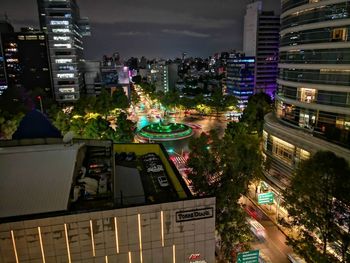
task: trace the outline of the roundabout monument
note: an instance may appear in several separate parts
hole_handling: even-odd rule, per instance
[[[181,140],[190,137],[194,134],[192,128],[185,124],[181,123],[177,123],[169,122],[165,115],[165,119],[161,119],[160,122],[147,125],[139,130],[136,137],[141,142],[150,142],[156,141],[154,142],[164,141]]]

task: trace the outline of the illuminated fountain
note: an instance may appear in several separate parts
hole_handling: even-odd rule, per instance
[[[185,124],[181,123],[174,123],[170,122],[166,119],[162,120],[158,123],[150,124],[140,129],[137,134],[137,139],[142,142],[159,141],[166,141],[179,140],[187,138],[193,135],[193,131],[192,128]]]

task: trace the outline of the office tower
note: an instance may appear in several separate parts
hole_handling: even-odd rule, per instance
[[[23,103],[27,109],[31,109],[35,107],[35,103],[39,105],[43,101],[37,102],[36,96],[37,97],[47,102],[53,98],[52,86],[52,82],[48,52],[47,38],[45,34],[32,28],[22,28],[20,32],[1,33],[1,45],[3,48],[4,68],[6,84],[8,87],[7,102],[16,101]]]
[[[254,89],[254,79],[255,57],[248,57],[241,53],[231,53],[226,61],[227,65],[226,74],[226,93],[230,95],[234,95],[238,101],[238,107],[242,110],[246,107],[249,97],[253,95]]]
[[[282,2],[281,27],[280,35],[281,39],[279,54],[280,60],[275,112],[265,116],[264,135],[264,152],[271,161],[271,168],[267,174],[267,178],[278,188],[284,188],[288,186],[292,172],[302,160],[306,159],[319,150],[329,150],[350,162],[350,62],[349,58],[350,51],[348,31],[350,23],[347,17],[349,6],[348,1],[327,2],[323,1],[300,1],[296,0]]]
[[[8,86],[6,74],[6,70],[4,53],[4,49],[2,45],[2,34],[8,33],[12,33],[14,32],[14,28],[13,27],[9,22],[4,20],[5,21],[0,21],[0,96],[8,87]]]
[[[277,73],[279,36],[278,34],[280,25],[279,20],[280,18],[271,11],[263,11],[262,2],[258,1],[248,5],[247,8],[244,20],[244,29],[243,48],[246,56],[254,56],[256,61],[255,70],[254,91],[255,93],[264,92],[273,97],[277,87],[276,81]]]
[[[68,103],[78,100],[83,88],[83,81],[82,66],[81,62],[83,54],[82,37],[89,35],[89,28],[87,18],[81,18],[79,12],[79,8],[75,0],[54,1],[48,0],[38,0],[39,18],[41,28],[48,36],[54,91],[56,100],[61,103]]]

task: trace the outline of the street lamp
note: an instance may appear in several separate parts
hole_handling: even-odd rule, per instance
[[[36,97],[39,101],[40,103],[40,107],[42,114],[43,112],[43,108],[42,99],[40,95]]]

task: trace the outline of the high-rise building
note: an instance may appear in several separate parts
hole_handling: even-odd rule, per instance
[[[254,79],[255,57],[248,57],[241,53],[231,53],[226,61],[227,65],[226,74],[226,93],[230,95],[234,95],[238,101],[238,107],[242,110],[246,107],[249,97],[253,95],[254,89]]]
[[[14,29],[12,25],[7,21],[0,21],[0,96],[8,87],[8,83],[6,75],[6,70],[4,49],[2,43],[2,34],[11,33],[15,32],[14,31]]]
[[[168,65],[167,65],[165,60],[159,60],[150,65],[150,73],[147,77],[149,81],[155,85],[156,89],[156,91],[161,91],[165,93],[169,91],[169,74]]]
[[[56,100],[61,103],[72,102],[78,100],[83,87],[83,75],[81,71],[82,67],[81,63],[83,52],[82,37],[90,34],[87,18],[81,18],[79,12],[79,8],[75,0],[54,1],[48,0],[38,0],[39,18],[41,28],[48,36],[54,91]]]
[[[35,97],[40,96],[40,100],[44,99],[44,103],[49,103],[53,97],[52,86],[52,82],[48,52],[47,37],[45,33],[35,30],[32,28],[22,28],[20,32],[15,32],[1,33],[1,45],[3,49],[3,54],[4,66],[3,70],[5,78],[0,76],[2,89],[0,89],[0,94],[7,89],[6,99],[8,103],[15,101],[22,103],[28,109],[32,109],[40,104]]]
[[[244,27],[243,50],[246,56],[254,56],[256,61],[255,68],[254,91],[255,93],[264,92],[273,97],[277,87],[276,80],[277,74],[279,35],[279,26],[280,28],[279,16],[275,15],[273,11],[263,11],[261,0],[247,5],[246,15],[244,19]]]
[[[280,58],[279,66],[278,89],[276,96],[276,112],[266,115],[263,135],[264,139],[264,152],[271,161],[271,168],[266,175],[270,182],[278,188],[284,188],[288,186],[293,171],[301,161],[306,159],[319,150],[333,151],[338,156],[350,161],[350,57],[349,32],[350,23],[348,18],[349,10],[349,1],[307,1],[291,0],[282,2],[281,27],[280,35],[281,39],[279,54]]]

